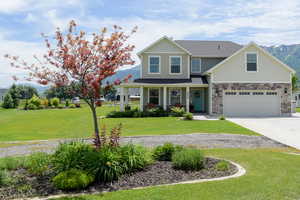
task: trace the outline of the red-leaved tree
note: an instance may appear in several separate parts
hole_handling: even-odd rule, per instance
[[[84,100],[89,106],[92,112],[94,128],[94,144],[98,149],[101,145],[101,139],[99,135],[99,126],[97,118],[96,104],[101,95],[101,87],[111,87],[107,83],[103,83],[107,77],[114,75],[119,68],[125,65],[132,65],[134,62],[131,56],[134,46],[127,44],[129,37],[136,31],[136,27],[132,30],[130,34],[125,34],[119,26],[114,26],[112,31],[109,35],[106,28],[102,29],[99,33],[94,33],[88,36],[85,31],[77,31],[75,21],[70,21],[68,30],[64,32],[57,28],[55,36],[52,40],[44,34],[42,34],[47,48],[47,51],[42,58],[34,57],[37,62],[33,64],[29,64],[23,60],[16,56],[6,54],[5,57],[11,60],[11,66],[17,68],[23,69],[29,72],[25,79],[29,81],[34,81],[45,86],[49,84],[55,87],[66,86],[72,86],[71,92]],[[132,76],[127,76],[122,81],[118,80],[111,84],[119,84],[123,81],[127,81]]]

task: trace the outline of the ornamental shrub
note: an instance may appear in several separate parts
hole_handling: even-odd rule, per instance
[[[30,105],[31,104],[35,106],[37,108],[39,108],[41,106],[42,102],[40,98],[35,95],[34,94],[30,100],[29,98],[28,104]]]
[[[27,105],[27,109],[30,110],[35,110],[39,108],[35,105],[31,103]]]
[[[24,166],[30,173],[41,176],[42,175],[44,175],[50,172],[49,167],[51,163],[51,155],[48,154],[43,152],[38,152],[32,154],[25,159],[25,163]]]
[[[141,170],[153,162],[152,155],[150,151],[141,145],[127,144],[127,145],[120,147],[121,159],[122,165],[124,169],[124,172],[128,173],[131,172],[139,170]]]
[[[11,93],[7,93],[4,98],[2,105],[2,107],[6,109],[13,108],[14,108],[14,103],[11,95],[9,94]]]
[[[179,145],[175,145],[171,143],[165,143],[164,145],[158,146],[154,149],[153,157],[157,160],[162,161],[171,161],[173,153],[177,151],[179,151],[183,149],[183,147]]]
[[[171,116],[178,117],[182,117],[185,113],[185,111],[183,107],[175,107],[175,106],[171,108]]]
[[[221,115],[219,118],[219,120],[226,120],[226,119],[224,115]]]
[[[53,155],[52,160],[53,170],[54,168],[55,173],[59,173],[65,171],[75,168],[75,169],[84,170],[89,173],[93,174],[97,171],[98,159],[98,154],[94,148],[90,145],[86,144],[82,141],[70,141],[72,142],[68,142],[60,144]]]
[[[4,170],[14,170],[24,166],[24,158],[22,157],[5,157],[0,159],[0,171],[1,169]]]
[[[56,176],[53,179],[54,186],[59,189],[63,190],[67,190],[84,189],[94,181],[94,176],[89,174],[84,171],[76,169],[69,169],[71,170],[64,171],[60,173]]]
[[[99,154],[97,162],[97,167],[96,180],[100,182],[111,182],[118,179],[125,171],[123,166],[122,163],[122,157],[120,153],[119,152],[118,148],[104,147],[99,150]]]
[[[183,150],[175,152],[172,157],[172,163],[174,168],[177,169],[188,171],[191,170],[199,170],[203,168],[204,164],[204,158],[203,154],[199,149],[189,148],[184,148]]]
[[[222,160],[218,162],[215,166],[215,168],[219,171],[225,171],[229,170],[230,166],[230,163],[228,161]]]
[[[11,176],[7,170],[0,170],[0,186],[5,186],[11,184],[12,180],[13,182],[13,177],[11,177]]]
[[[67,99],[65,102],[65,107],[69,107],[70,105],[70,101]]]
[[[193,120],[193,114],[191,113],[185,113],[183,116],[185,120]]]
[[[51,104],[55,107],[59,107],[58,106],[60,102],[59,98],[52,98],[51,100]]]

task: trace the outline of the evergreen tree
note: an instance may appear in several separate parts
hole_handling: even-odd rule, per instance
[[[13,107],[16,108],[19,106],[19,102],[20,94],[18,89],[16,85],[14,83],[9,90],[8,93],[10,94],[13,101]]]
[[[7,93],[4,98],[4,100],[2,106],[2,107],[6,109],[13,108],[14,108],[13,98],[12,97],[10,93]]]

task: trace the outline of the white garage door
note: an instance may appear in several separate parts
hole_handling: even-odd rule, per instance
[[[225,116],[236,117],[261,117],[276,116],[280,116],[280,98],[277,91],[240,91],[236,90],[234,91],[225,91],[223,98],[223,111]]]

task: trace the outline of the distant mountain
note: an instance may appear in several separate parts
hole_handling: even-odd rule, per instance
[[[135,66],[131,68],[123,70],[119,70],[116,74],[106,79],[106,81],[113,82],[116,80],[122,80],[122,79],[130,74],[132,75],[132,78],[129,80],[132,81],[140,77],[140,65],[136,65],[138,66]]]
[[[265,49],[273,55],[282,61],[286,64],[293,68],[297,73],[298,77],[300,77],[300,44],[294,44],[292,45],[282,45],[278,46],[262,47]]]

